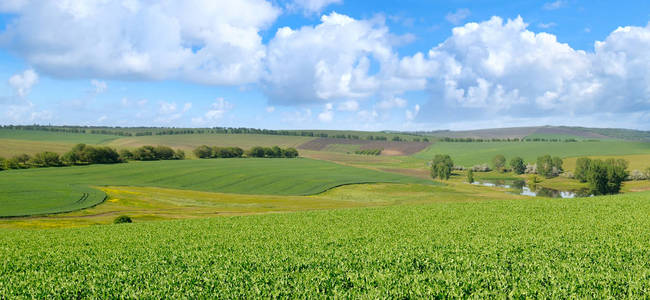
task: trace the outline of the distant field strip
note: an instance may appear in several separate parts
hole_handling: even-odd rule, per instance
[[[71,133],[33,130],[24,130],[4,129],[0,128],[0,139],[5,139],[24,140],[44,142],[60,142],[74,144],[80,143],[93,144],[98,144],[105,143],[121,137],[114,135],[97,134],[77,133]]]
[[[384,149],[383,155],[411,155],[425,149],[431,144],[427,142],[413,142],[381,141],[362,140],[346,139],[323,138],[318,138],[300,145],[299,149],[318,151],[348,152],[352,149],[357,150]],[[341,149],[351,149],[349,150],[341,151]]]
[[[185,135],[171,135],[149,136],[131,137],[121,138],[113,141],[108,145],[120,148],[135,148],[144,145],[164,145],[189,151],[201,145],[217,146],[224,147],[236,146],[246,149],[256,146],[270,146],[291,147],[297,147],[302,144],[313,139],[312,137],[271,135],[245,134],[189,134]]]
[[[513,157],[518,156],[522,157],[526,162],[534,162],[538,156],[546,154],[563,157],[588,156],[615,155],[646,154],[650,153],[650,143],[638,142],[610,141],[601,141],[599,142],[472,142],[468,143],[460,142],[439,142],[435,143],[425,150],[414,155],[416,158],[432,159],[435,154],[450,154],[456,165],[470,166],[485,163],[490,163],[495,155],[499,154],[503,154],[508,160]]]
[[[319,193],[335,187],[348,184],[381,182],[390,183],[411,183],[432,184],[431,181],[402,175],[345,166],[327,162],[301,158],[302,159],[227,159],[139,162],[132,162],[127,164],[101,165],[4,171],[0,172],[0,216],[18,216],[69,211],[71,207],[80,208],[94,205],[103,199],[104,193],[97,191],[90,194],[88,186],[131,186],[154,187],[241,194],[294,195],[307,195]],[[88,198],[82,203],[77,202],[84,193],[89,193]]]

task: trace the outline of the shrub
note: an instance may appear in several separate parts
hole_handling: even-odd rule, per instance
[[[132,160],[134,159],[134,153],[127,149],[122,149],[119,151],[119,155],[120,157],[123,161]]]
[[[482,164],[480,165],[476,165],[472,166],[471,170],[474,172],[487,172],[491,171],[491,169],[488,164]]]
[[[467,175],[467,179],[468,183],[473,183],[474,181],[473,171],[470,169],[469,171],[468,169]]]
[[[212,149],[206,145],[202,145],[193,150],[194,155],[198,158],[210,158],[212,155]]]
[[[383,150],[384,149],[367,149],[363,150],[359,150],[355,151],[355,154],[366,155],[376,155],[374,156],[380,155]]]
[[[574,171],[575,177],[575,178],[581,182],[586,182],[587,180],[587,176],[591,163],[591,159],[583,157],[576,159],[576,166]]]
[[[181,160],[185,159],[185,152],[183,150],[179,149],[177,149],[174,153],[173,159],[177,160]]]
[[[6,168],[5,163],[6,165],[6,159],[2,157],[0,157],[0,170],[5,170]]]
[[[623,181],[628,177],[627,170],[626,171],[628,165],[627,161],[621,159],[617,160],[612,159],[608,159],[604,161],[597,159],[591,161],[587,175],[587,180],[593,193],[596,194],[614,194],[619,192]]]
[[[113,223],[116,224],[128,223],[132,223],[132,219],[128,216],[123,215],[114,219]]]
[[[154,150],[154,155],[157,160],[170,160],[174,158],[174,151],[171,147],[159,145],[154,147],[153,152]]]
[[[58,153],[50,152],[45,151],[47,152],[43,152],[35,154],[31,161],[32,166],[37,167],[52,167],[61,166],[62,164]]]

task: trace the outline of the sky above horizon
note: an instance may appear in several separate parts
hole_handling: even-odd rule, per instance
[[[248,127],[275,129],[451,130],[540,125],[561,125],[650,129],[650,1],[561,0],[551,1],[460,0],[415,1],[275,0],[184,1],[102,0],[2,0],[0,10],[0,124],[35,124],[103,126]]]

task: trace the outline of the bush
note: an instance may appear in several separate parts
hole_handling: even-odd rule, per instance
[[[471,170],[474,172],[487,172],[491,171],[491,169],[488,164],[483,164],[481,165],[476,165],[472,166]]]
[[[633,170],[628,177],[629,180],[637,181],[644,180],[648,179],[648,178],[644,172],[637,170]]]
[[[120,157],[123,161],[132,160],[134,159],[134,153],[127,149],[122,149],[119,151],[119,155]]]
[[[0,170],[5,170],[6,168],[6,159],[2,157],[0,157]]]
[[[45,151],[47,152],[43,152],[35,154],[33,158],[30,160],[33,167],[53,167],[59,166],[63,165],[58,154],[53,152],[49,152]]]
[[[123,215],[114,219],[113,223],[116,224],[128,223],[132,223],[132,219],[128,216]]]
[[[470,168],[470,170],[468,170],[467,175],[467,179],[468,183],[472,183],[476,180],[474,180],[473,172]]]
[[[377,156],[380,155],[383,150],[384,149],[367,149],[363,150],[359,150],[355,151],[355,154],[366,155],[373,155]]]
[[[576,166],[574,171],[575,177],[575,178],[581,182],[587,182],[587,176],[591,163],[591,159],[583,157],[576,159]]]
[[[212,157],[212,149],[206,145],[202,145],[193,150],[194,155],[198,158],[208,158]]]

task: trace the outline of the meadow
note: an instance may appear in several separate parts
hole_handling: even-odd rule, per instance
[[[593,142],[586,141],[582,142],[473,142],[469,143],[459,142],[435,142],[427,149],[414,155],[414,157],[424,159],[430,159],[436,154],[451,154],[455,164],[468,167],[479,164],[490,163],[495,155],[500,154],[505,156],[508,160],[516,156],[522,157],[524,161],[534,163],[537,157],[547,154],[562,157],[592,156],[646,154],[650,152],[650,143],[638,142],[601,140]]]
[[[302,158],[294,159],[249,159],[224,159],[136,162],[122,164],[15,170],[0,172],[0,216],[18,216],[69,211],[73,209],[91,206],[101,202],[104,198],[104,193],[88,192],[88,186],[99,186],[120,185],[154,187],[225,193],[283,195],[306,195],[319,193],[331,188],[347,184],[384,182],[401,183],[416,183],[431,184],[430,181],[401,175],[359,168],[349,167],[333,163]]]
[[[645,193],[568,200],[539,198],[459,202],[442,202],[425,205],[408,205],[377,208],[362,208],[140,223],[65,229],[37,230],[0,230],[0,298],[81,298],[85,297],[176,298],[210,298],[216,295],[225,298],[273,297],[278,298],[347,297],[392,298],[645,298],[650,292],[650,231],[650,194]]]

